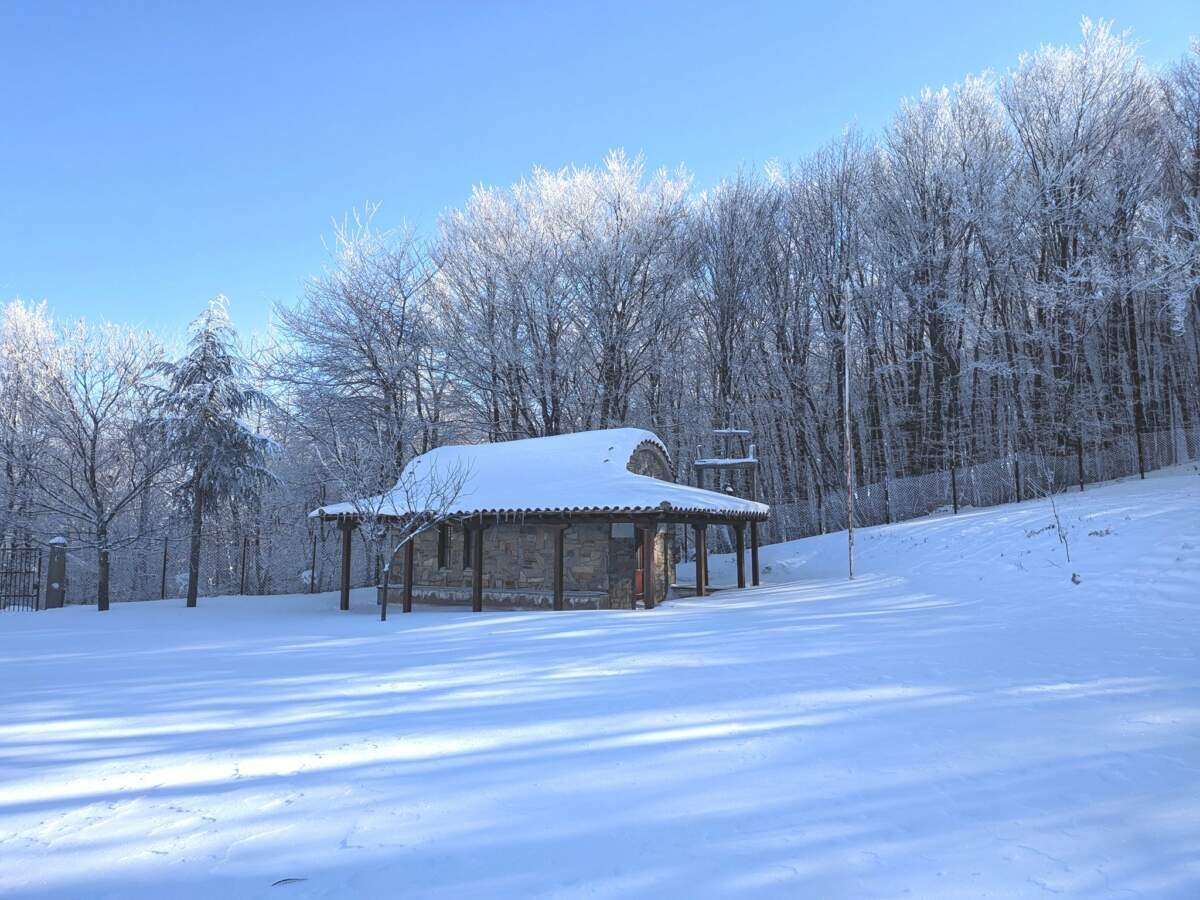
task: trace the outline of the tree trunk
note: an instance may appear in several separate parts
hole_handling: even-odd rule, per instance
[[[193,487],[191,532],[190,542],[187,599],[186,603],[187,607],[196,607],[200,566],[203,514],[203,495],[197,479]]]
[[[1132,291],[1126,291],[1125,300],[1125,310],[1128,346],[1128,365],[1133,401],[1136,453],[1140,478],[1145,478],[1146,464],[1142,441],[1146,425],[1145,409],[1143,405],[1139,350],[1134,301]]]
[[[107,526],[102,524],[97,529],[98,567],[98,586],[97,603],[98,611],[108,611],[110,604],[110,564],[107,534]]]

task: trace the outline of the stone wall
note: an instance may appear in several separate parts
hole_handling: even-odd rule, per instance
[[[632,608],[634,574],[636,569],[636,539],[637,531],[630,524],[623,527],[609,526],[614,535],[610,540],[607,564],[607,572],[609,584],[609,596],[611,607],[617,609],[628,609]],[[627,531],[629,536],[624,536]]]
[[[641,534],[635,529],[628,527],[613,529],[614,536],[610,540],[607,564],[609,587],[609,596],[612,608],[629,609],[633,607],[634,581],[637,565],[637,542]],[[670,583],[674,576],[673,554],[674,544],[667,532],[661,532],[656,535],[655,548],[655,592],[656,602],[661,602],[667,598]]]
[[[507,523],[487,527],[483,534],[483,589],[520,589],[553,591],[554,529],[546,526]],[[608,524],[577,524],[566,529],[564,540],[564,588],[569,591],[608,591]],[[438,567],[438,532],[435,527],[417,536],[414,548],[414,583],[418,585],[469,588],[472,582],[472,568],[463,566],[465,535],[462,526],[450,526],[446,568]],[[399,584],[403,576],[402,554],[392,578]]]
[[[485,610],[506,609],[552,609],[553,598],[551,593],[537,589],[488,589],[484,595],[484,606]],[[413,595],[415,603],[428,605],[451,606],[470,606],[471,594],[469,587],[414,586]],[[596,591],[564,591],[564,608],[568,610],[577,609],[606,609],[610,607],[608,594]],[[403,588],[392,583],[389,589],[389,605],[399,607],[403,600]],[[377,591],[377,598],[382,599],[383,589],[381,585]]]

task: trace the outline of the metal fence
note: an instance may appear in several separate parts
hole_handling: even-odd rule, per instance
[[[199,590],[201,596],[287,594],[336,589],[340,571],[340,534],[333,526],[307,521],[306,510],[299,510],[294,521],[230,523],[222,528],[207,527],[202,539]],[[111,602],[183,597],[186,593],[190,545],[186,524],[165,531],[118,540],[109,552]],[[67,604],[96,603],[99,565],[97,548],[74,542],[67,546]],[[351,582],[355,587],[373,583],[378,565],[357,534],[353,549]]]
[[[986,507],[1059,493],[1093,484],[1139,474],[1137,438],[1132,435],[1091,443],[1085,439],[1069,454],[1018,453],[944,471],[892,479],[856,487],[854,497],[854,525],[867,526],[907,520],[939,511],[954,511],[968,507]],[[813,500],[772,503],[773,533],[786,540],[845,529],[847,522],[845,488],[830,487],[819,505]],[[1177,429],[1170,431],[1147,432],[1140,435],[1145,471],[1200,461],[1200,429]]]
[[[0,610],[37,610],[40,606],[42,563],[42,552],[40,548],[30,547],[0,548]]]

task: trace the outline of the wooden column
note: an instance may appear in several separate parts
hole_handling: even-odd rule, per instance
[[[552,526],[554,543],[552,580],[553,586],[553,610],[564,610],[564,573],[565,535],[566,525],[561,526]]]
[[[734,525],[737,569],[737,584],[738,588],[746,588],[745,556],[745,528],[744,523],[739,522]]]
[[[352,546],[352,536],[355,525],[346,519],[338,523],[342,538],[342,545],[340,583],[340,609],[344,611],[349,610],[349,599]]]
[[[473,548],[472,553],[472,612],[481,612],[483,608],[483,527],[481,523],[472,527]]]
[[[413,584],[414,582],[415,534],[405,543],[404,558],[404,573],[402,603],[402,613],[411,613],[412,609]]]
[[[759,546],[758,527],[757,521],[751,521],[750,527],[751,564],[752,586],[760,586]]]
[[[657,524],[651,523],[642,530],[643,542],[643,556],[642,561],[643,583],[643,592],[645,608],[649,610],[655,608],[655,542],[657,531]]]
[[[702,524],[693,525],[695,532],[695,569],[696,597],[702,597],[706,595],[706,526]]]

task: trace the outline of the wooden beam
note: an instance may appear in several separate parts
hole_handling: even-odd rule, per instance
[[[759,547],[758,524],[755,520],[750,522],[751,565],[752,585],[758,587],[760,582]]]
[[[696,597],[702,597],[706,595],[706,525],[697,524],[693,526],[695,534],[695,569]]]
[[[345,611],[349,610],[350,575],[352,552],[352,535],[355,525],[351,522],[344,520],[338,525],[342,535],[341,569],[340,578],[340,610]]]
[[[553,537],[554,542],[553,561],[553,610],[564,610],[564,567],[565,545],[565,527],[555,527]]]
[[[411,613],[412,609],[414,574],[415,542],[416,536],[414,535],[405,543],[404,558],[404,572],[402,606],[402,613]]]
[[[643,592],[645,608],[650,610],[655,608],[655,542],[657,534],[657,525],[649,525],[642,530],[643,540],[643,557],[642,561],[643,585]]]
[[[745,551],[745,530],[744,523],[739,522],[734,524],[735,540],[735,549],[737,560],[737,584],[738,588],[746,588]]]
[[[472,535],[474,543],[472,555],[472,612],[479,612],[483,611],[483,599],[482,595],[483,585],[483,527],[480,523],[472,527]]]

